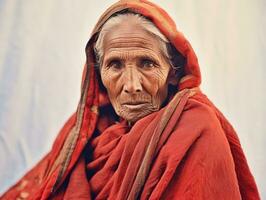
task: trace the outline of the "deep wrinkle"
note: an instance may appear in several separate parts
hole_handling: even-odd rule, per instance
[[[145,49],[149,49],[153,51],[153,45],[148,42],[150,41],[146,39],[146,38],[138,36],[134,36],[133,34],[130,34],[131,43],[128,43],[128,37],[121,36],[121,34],[117,34],[117,36],[115,36],[119,38],[114,38],[109,40],[110,44],[112,47],[113,48],[120,48],[122,44],[123,47],[143,47]],[[109,48],[105,49],[108,50],[108,49]]]

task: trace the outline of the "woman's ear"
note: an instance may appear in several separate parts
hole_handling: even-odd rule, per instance
[[[177,86],[179,81],[179,79],[175,72],[175,68],[174,70],[171,66],[171,68],[168,75],[168,84],[175,86]]]

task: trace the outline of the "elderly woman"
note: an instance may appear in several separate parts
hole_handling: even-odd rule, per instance
[[[86,48],[87,60],[84,69],[81,97],[77,111],[68,121],[59,134],[50,152],[29,172],[15,185],[3,195],[2,199],[157,199],[259,199],[257,188],[249,169],[238,139],[232,127],[223,116],[199,89],[201,78],[196,56],[190,45],[181,33],[177,31],[174,23],[164,10],[147,1],[134,1],[130,0],[117,2],[103,14],[95,28]]]

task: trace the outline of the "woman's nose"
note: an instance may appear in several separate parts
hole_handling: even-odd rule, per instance
[[[142,92],[143,88],[142,89],[141,78],[138,71],[132,67],[129,67],[124,73],[124,84],[123,89],[125,93],[127,93],[132,94]]]

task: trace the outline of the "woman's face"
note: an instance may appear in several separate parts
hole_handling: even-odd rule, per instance
[[[164,57],[159,47],[159,43],[157,39],[141,27],[127,22],[114,27],[105,35],[103,43],[104,53],[102,63],[100,70],[101,77],[103,84],[107,90],[110,101],[116,112],[119,116],[130,122],[134,122],[151,113],[158,110],[167,96],[168,80],[168,76],[170,69],[170,64]]]

